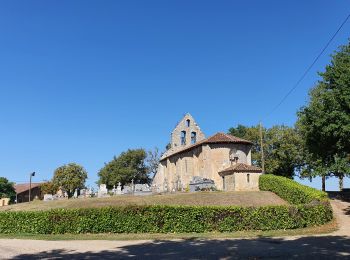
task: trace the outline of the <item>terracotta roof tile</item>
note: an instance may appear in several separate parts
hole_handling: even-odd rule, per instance
[[[262,173],[262,169],[258,167],[252,165],[248,165],[243,163],[237,163],[219,172],[220,175],[224,175],[231,172],[249,172]]]
[[[253,143],[244,139],[242,139],[232,135],[219,132],[212,136],[206,139],[206,143],[240,143],[253,144]]]
[[[234,143],[249,144],[253,144],[253,143],[247,140],[236,137],[232,135],[219,132],[208,138],[202,140],[196,143],[189,146],[188,146],[169,154],[165,154],[165,156],[160,160],[162,161],[174,155],[182,153],[190,150],[194,148],[205,144],[216,143]]]

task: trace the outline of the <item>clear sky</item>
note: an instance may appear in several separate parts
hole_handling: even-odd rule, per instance
[[[341,44],[345,44],[350,36],[350,23],[346,24],[316,65],[297,89],[276,112],[267,118],[265,116],[294,84],[320,51],[350,11],[350,2],[345,0],[313,1],[161,1],[0,1],[0,176],[4,176],[15,182],[26,182],[31,171],[37,171],[34,181],[52,178],[54,169],[65,163],[76,162],[84,166],[89,174],[89,185],[96,183],[98,170],[115,155],[129,148],[143,147],[149,149],[155,146],[162,148],[168,143],[171,130],[186,112],[191,112],[207,136],[219,131],[226,132],[229,127],[239,124],[256,125],[262,117],[265,127],[277,124],[294,125],[296,118],[296,112],[307,100],[307,92],[318,80],[317,71],[322,71],[330,59],[329,55]],[[329,185],[337,186],[335,181]]]

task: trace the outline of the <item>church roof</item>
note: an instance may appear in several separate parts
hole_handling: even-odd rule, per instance
[[[243,163],[237,163],[219,172],[220,175],[225,175],[234,172],[247,172],[258,173],[262,173],[262,169],[258,167],[252,165],[248,165]]]
[[[232,135],[219,132],[212,136],[204,140],[206,143],[238,143],[253,144],[253,143],[249,141]]]
[[[165,160],[165,159],[177,154],[188,151],[194,148],[201,146],[201,145],[219,143],[232,143],[247,144],[252,145],[253,143],[247,140],[243,139],[237,137],[232,135],[219,132],[208,138],[202,140],[194,144],[185,147],[181,149],[169,154],[165,154],[163,158],[161,158],[161,161]]]

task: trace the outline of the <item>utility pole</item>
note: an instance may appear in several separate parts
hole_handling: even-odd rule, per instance
[[[263,142],[262,126],[261,120],[260,122],[260,140],[261,154],[262,172],[265,173],[265,166],[264,157]]]
[[[32,177],[36,176],[35,175],[35,172],[31,172],[33,173],[30,173],[30,178],[29,193],[29,203],[31,200],[31,187]]]

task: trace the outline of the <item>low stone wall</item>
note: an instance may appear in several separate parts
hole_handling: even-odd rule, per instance
[[[0,198],[0,207],[6,206],[9,205],[10,199],[8,198]]]

